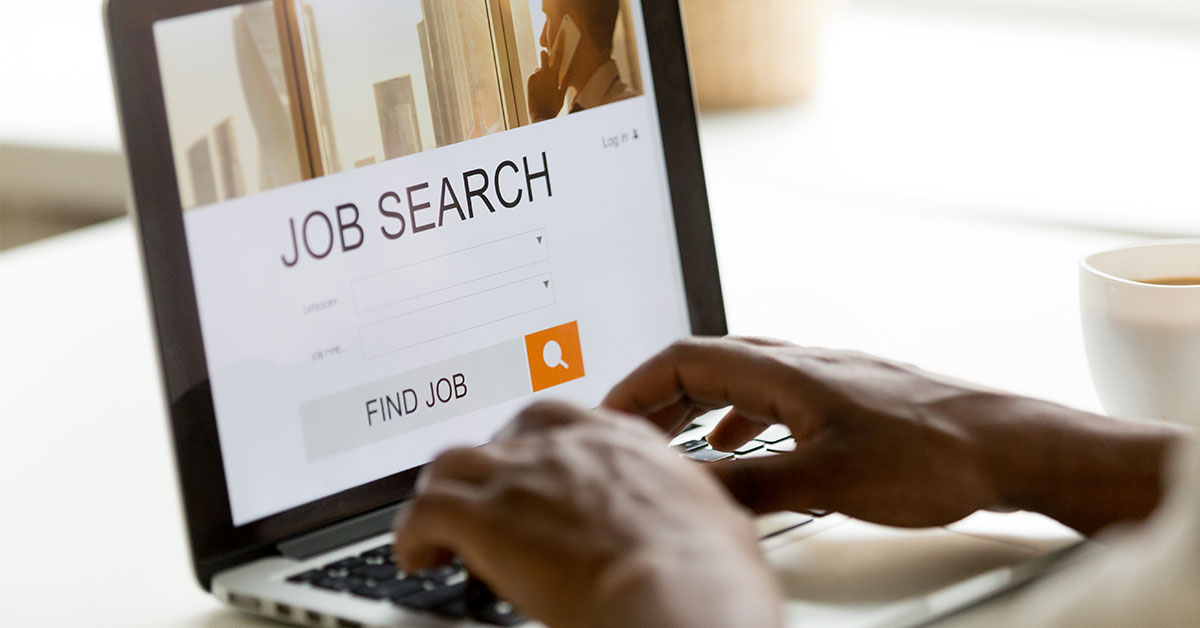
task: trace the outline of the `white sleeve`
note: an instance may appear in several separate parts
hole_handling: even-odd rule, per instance
[[[1175,454],[1172,487],[1159,511],[1145,524],[1099,541],[1109,549],[1054,576],[1012,601],[1011,625],[1028,627],[1085,626],[1089,628],[1143,626],[1195,628],[1200,625],[1200,438],[1195,438]]]

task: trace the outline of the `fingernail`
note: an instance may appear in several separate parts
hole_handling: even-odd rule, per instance
[[[417,494],[421,494],[426,491],[431,480],[430,475],[428,471],[422,471],[419,475],[415,484],[415,490]]]

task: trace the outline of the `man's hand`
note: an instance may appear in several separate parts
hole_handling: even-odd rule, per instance
[[[525,410],[499,440],[480,448],[450,450],[429,465],[412,506],[397,519],[395,551],[398,564],[409,571],[430,567],[454,555],[462,556],[468,569],[523,612],[554,627],[621,626],[779,626],[779,598],[773,578],[767,571],[749,518],[710,476],[668,449],[661,433],[638,419],[603,410],[587,411],[564,405],[542,403]]]
[[[549,54],[543,49],[540,56],[540,65],[529,77],[527,87],[528,101],[530,117],[533,122],[537,122],[553,118],[559,113],[563,106],[566,90],[558,84],[558,69],[551,66]]]
[[[1180,430],[1165,425],[1118,421],[1035,400],[1005,394],[866,355],[806,348],[765,339],[687,339],[653,358],[615,387],[603,405],[644,416],[674,435],[698,415],[716,408],[733,406],[707,439],[717,449],[734,450],[776,422],[789,426],[798,444],[794,453],[715,464],[711,468],[741,503],[758,512],[823,507],[882,524],[918,527],[948,524],[982,508],[1021,508],[1042,512],[1087,533],[1116,521],[1142,518],[1154,509],[1161,495],[1163,457]]]

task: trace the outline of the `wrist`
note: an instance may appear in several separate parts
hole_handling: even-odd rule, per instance
[[[987,405],[990,415],[986,432],[985,463],[1000,500],[996,509],[1019,509],[1045,514],[1088,535],[1116,522],[1142,520],[1156,508],[1164,491],[1164,465],[1170,448],[1185,431],[1167,423],[1121,420],[1076,410],[1046,401],[998,394]]]

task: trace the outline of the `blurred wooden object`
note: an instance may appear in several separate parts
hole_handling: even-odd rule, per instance
[[[0,251],[125,214],[127,181],[124,162],[119,152],[101,149],[79,148],[51,145],[7,144],[0,137]]]
[[[784,104],[801,100],[810,94],[814,86],[817,46],[818,25],[823,12],[824,0],[682,0],[694,79],[701,108],[708,110]]]

